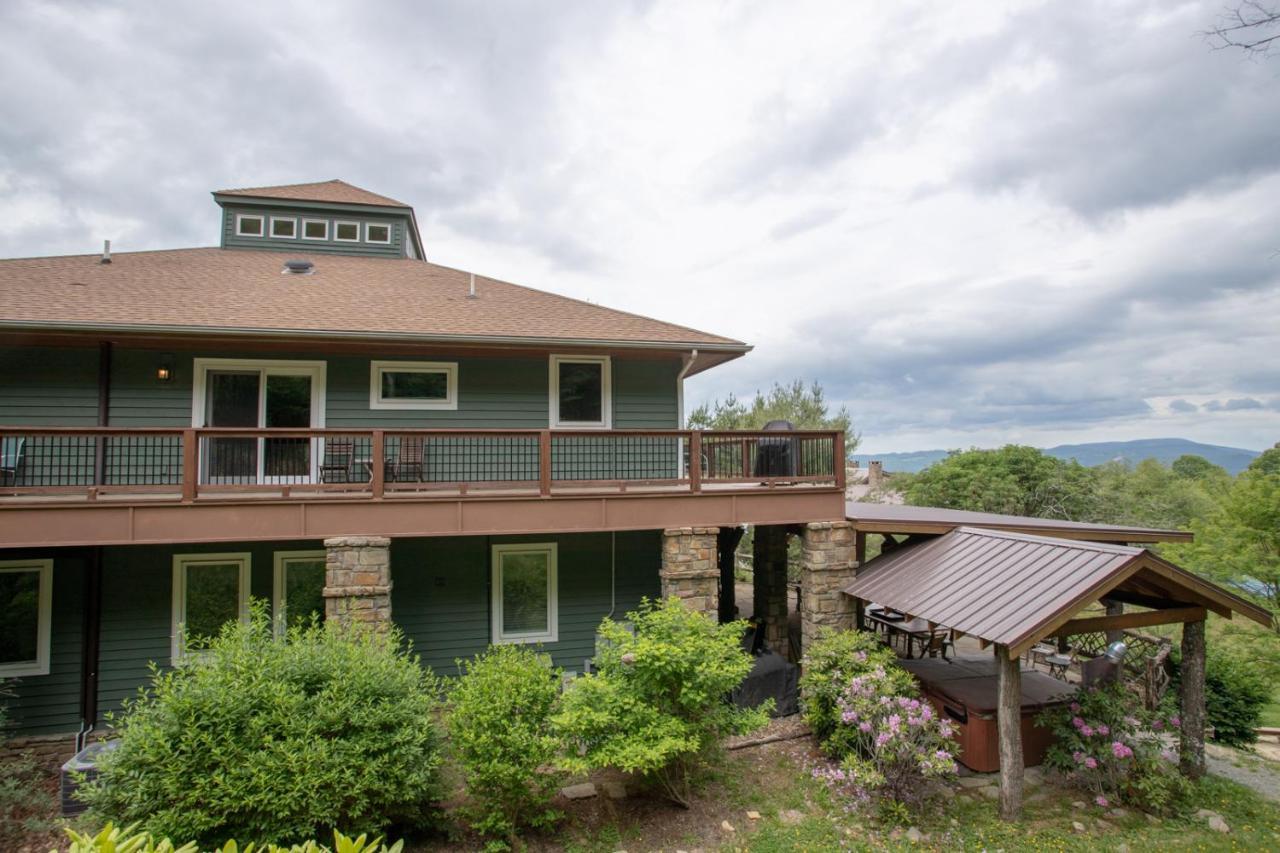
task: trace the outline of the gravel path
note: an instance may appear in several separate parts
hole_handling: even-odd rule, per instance
[[[1263,758],[1258,755],[1207,742],[1206,747],[1206,762],[1209,773],[1221,776],[1249,787],[1268,799],[1280,802],[1280,763]]]

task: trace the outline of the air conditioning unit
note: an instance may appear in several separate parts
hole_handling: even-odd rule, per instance
[[[91,782],[98,776],[97,762],[103,753],[115,749],[120,744],[117,739],[90,744],[62,765],[60,776],[60,790],[61,812],[65,818],[81,814],[87,809],[86,804],[76,797],[76,791],[81,784]],[[78,780],[78,774],[83,774],[83,778]]]

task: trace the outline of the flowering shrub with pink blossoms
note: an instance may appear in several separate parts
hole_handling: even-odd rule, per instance
[[[839,761],[813,770],[815,775],[857,805],[871,805],[888,812],[917,809],[937,794],[939,783],[955,775],[957,769],[952,754],[952,731],[950,721],[940,718],[927,702],[903,692],[902,670],[891,664],[877,666],[851,678],[837,700],[838,722],[823,744],[824,750]]]
[[[1057,741],[1047,752],[1045,764],[1065,774],[1071,782],[1090,792],[1094,803],[1103,808],[1121,803],[1156,813],[1173,814],[1184,812],[1191,802],[1191,785],[1177,770],[1176,744],[1165,735],[1176,733],[1181,721],[1174,715],[1146,711],[1135,695],[1119,684],[1106,684],[1079,690],[1070,704],[1042,712],[1036,724],[1053,730]]]

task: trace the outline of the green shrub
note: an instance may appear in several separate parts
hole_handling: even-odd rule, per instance
[[[392,825],[419,824],[438,792],[439,740],[432,717],[438,705],[438,681],[401,647],[400,634],[332,624],[291,629],[284,640],[275,639],[264,607],[255,602],[250,623],[228,623],[207,650],[167,672],[154,671],[151,686],[128,704],[117,726],[121,747],[103,756],[97,781],[83,789],[95,816],[123,824],[137,823],[157,837],[188,839],[207,845],[233,837],[289,844],[322,835],[338,827],[373,833]]]
[[[0,777],[0,849],[15,848],[26,834],[48,831],[54,827],[54,822],[47,817],[55,807],[42,783],[40,766],[27,755],[19,755],[5,760]],[[9,738],[10,724],[5,701],[14,695],[9,684],[0,679],[0,744]]]
[[[167,838],[158,840],[149,833],[137,831],[136,825],[120,829],[109,822],[95,836],[69,829],[65,830],[72,841],[67,853],[198,853],[199,847],[194,841],[179,846],[175,845]],[[333,848],[311,840],[285,847],[272,844],[238,843],[232,840],[215,848],[218,853],[399,853],[403,848],[402,840],[387,848],[380,838],[369,839],[364,835],[352,839],[335,830]]]
[[[1206,656],[1205,687],[1206,723],[1213,728],[1212,740],[1241,748],[1257,741],[1256,728],[1261,725],[1262,712],[1271,699],[1271,686],[1263,670],[1236,652],[1225,650],[1211,650]],[[1166,697],[1166,705],[1172,709],[1178,702],[1181,671],[1179,655],[1175,654],[1173,688]]]
[[[525,826],[542,828],[553,824],[560,814],[549,807],[558,786],[558,776],[544,770],[556,757],[558,741],[550,729],[550,717],[559,693],[560,671],[552,668],[549,658],[525,646],[507,645],[491,647],[472,661],[457,661],[463,674],[451,690],[447,722],[452,748],[464,771],[469,802],[463,813],[478,832],[514,843],[517,832]]]
[[[688,806],[696,777],[725,736],[749,732],[766,724],[771,702],[751,710],[738,709],[727,701],[728,694],[750,671],[753,659],[739,646],[746,623],[717,624],[712,617],[687,609],[674,597],[659,603],[643,600],[638,611],[626,614],[634,630],[606,617],[599,628],[604,644],[597,658],[598,672],[577,679],[563,696],[554,724],[567,743],[561,764],[570,772],[585,772],[609,766],[657,781],[673,802]]]
[[[1106,683],[1078,691],[1070,705],[1048,709],[1037,717],[1036,725],[1052,729],[1056,740],[1046,754],[1045,764],[1063,773],[1075,784],[1093,794],[1095,803],[1102,807],[1122,803],[1156,813],[1182,814],[1187,811],[1193,796],[1192,784],[1177,771],[1177,754],[1163,745],[1162,734],[1180,725],[1178,717],[1146,711],[1137,696],[1121,684]]]
[[[839,703],[853,677],[869,673],[882,666],[892,681],[886,688],[893,695],[916,695],[918,690],[912,677],[896,665],[896,656],[892,650],[879,642],[874,634],[858,631],[828,631],[823,632],[813,643],[804,656],[800,681],[800,700],[803,717],[820,744],[825,744],[831,737],[840,721]]]

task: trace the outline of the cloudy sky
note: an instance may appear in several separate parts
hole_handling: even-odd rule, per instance
[[[749,357],[690,380],[689,404],[791,378],[818,379],[851,413],[869,451],[1176,436],[1259,449],[1280,441],[1280,57],[1259,61],[1210,49],[1199,33],[1212,25],[1224,2],[696,3],[493,2],[371,3],[8,3],[0,15],[0,257],[92,252],[109,236],[119,251],[213,244],[218,220],[210,189],[341,178],[414,204],[431,260],[742,338],[757,346]]]

